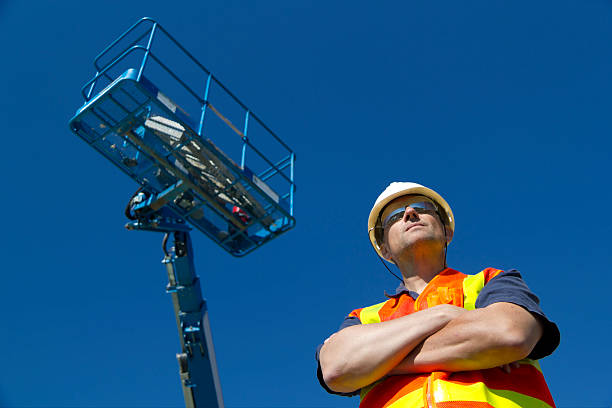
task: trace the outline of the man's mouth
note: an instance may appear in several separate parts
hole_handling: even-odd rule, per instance
[[[425,225],[419,222],[411,224],[406,227],[405,231],[407,231],[412,228],[418,226],[425,226]]]

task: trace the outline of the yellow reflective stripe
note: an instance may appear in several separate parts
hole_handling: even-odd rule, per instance
[[[553,408],[543,401],[514,391],[488,389],[484,383],[480,382],[468,385],[461,385],[437,379],[434,383],[434,399],[436,403],[454,401],[462,401],[485,402],[496,408]]]
[[[378,304],[364,308],[361,311],[359,317],[362,324],[377,323],[381,322],[378,312],[384,305],[387,302],[383,302]]]
[[[469,310],[475,310],[475,303],[479,293],[485,285],[483,272],[479,272],[478,274],[472,275],[467,276],[463,281],[464,305],[464,309]]]
[[[542,371],[539,361],[530,359],[524,359],[517,362],[520,364],[526,364],[530,365],[534,367],[541,373],[542,373]]]

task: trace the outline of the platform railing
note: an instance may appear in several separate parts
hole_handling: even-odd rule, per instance
[[[100,84],[104,81],[103,85],[110,84],[115,80],[114,76],[110,75],[110,71],[120,66],[128,57],[132,57],[137,53],[141,53],[139,65],[133,68],[138,69],[138,80],[145,73],[149,60],[153,61],[160,67],[195,100],[200,107],[199,123],[194,128],[198,135],[202,136],[205,129],[205,120],[208,110],[212,111],[217,117],[227,124],[236,135],[241,138],[242,146],[240,161],[240,167],[244,169],[248,165],[247,152],[251,151],[269,167],[255,173],[261,180],[267,180],[278,175],[288,184],[288,194],[280,194],[284,199],[289,198],[289,215],[293,216],[293,195],[295,191],[295,186],[293,176],[295,160],[295,152],[280,138],[255,114],[165,29],[158,22],[145,16],[129,28],[95,57],[93,65],[97,73],[82,87],[81,92],[86,102],[94,96],[96,88],[100,88]],[[205,84],[204,91],[202,96],[187,83],[180,78],[154,51],[156,38],[161,34],[165,35],[201,72]],[[244,110],[244,118],[241,130],[217,109],[213,102],[209,100],[209,93],[212,83],[216,85],[240,107]],[[270,160],[254,143],[249,133],[249,125],[253,120],[285,150],[286,156],[274,161]],[[127,40],[131,34],[135,34],[135,39]],[[146,45],[138,44],[146,38]],[[289,166],[289,175],[284,172]],[[137,31],[144,28],[142,32]]]
[[[295,189],[294,176],[295,152],[282,140],[251,110],[224,85],[182,45],[155,20],[145,17],[136,22],[96,56],[93,65],[97,73],[80,89],[86,105],[110,88],[123,72],[126,67],[137,70],[137,82],[145,75],[148,79],[150,65],[154,63],[156,72],[164,72],[175,88],[184,90],[183,97],[192,99],[184,111],[180,102],[175,107],[185,113],[179,119],[202,140],[205,134],[212,136],[216,144],[230,137],[224,133],[221,141],[207,129],[206,123],[211,112],[227,126],[238,139],[231,144],[241,144],[239,159],[235,162],[221,154],[217,158],[227,166],[236,166],[246,173],[263,182],[273,182],[278,208],[271,204],[262,203],[265,214],[271,214],[273,210],[290,218],[293,224],[294,210],[293,206]],[[164,61],[164,49],[159,50],[155,47],[168,46],[168,44],[180,52],[189,63],[193,63],[194,72],[183,79],[172,67],[177,61],[170,59],[171,65]],[[189,137],[174,145],[165,145],[167,153],[164,159],[168,159],[193,140],[193,133],[188,131]],[[242,111],[242,119],[240,124],[232,121],[223,110],[228,107]],[[275,157],[271,158],[267,150],[260,147],[264,135],[267,142],[276,142]],[[248,191],[253,191],[265,198],[268,194],[256,183],[244,183],[244,188]],[[218,194],[224,194],[248,176],[240,173],[237,179]],[[256,215],[244,210],[253,220],[242,227],[237,233],[249,228],[256,220]],[[111,125],[105,118],[100,116],[102,112],[91,112],[110,129]],[[211,209],[223,218],[228,218],[227,212],[218,210],[213,202]],[[217,106],[215,97],[222,97],[221,102],[231,101],[230,105]],[[112,100],[118,107],[128,112],[118,100]],[[214,85],[217,93],[211,98],[211,90]],[[198,84],[203,85],[200,92],[193,88]],[[251,129],[255,124],[259,127],[253,135]],[[101,151],[106,157],[112,160],[108,153]],[[250,168],[255,160],[257,168]],[[198,209],[193,208],[187,215],[191,214]],[[239,114],[233,115],[234,119],[239,118]],[[132,97],[122,89],[127,97]],[[140,172],[146,174],[149,169]],[[100,138],[106,137],[106,132]]]

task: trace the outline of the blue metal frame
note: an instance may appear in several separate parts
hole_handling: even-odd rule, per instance
[[[160,25],[150,18],[143,18],[133,25],[99,54],[93,62],[97,73],[81,89],[85,102],[70,121],[71,130],[138,183],[141,191],[131,199],[126,215],[132,220],[126,225],[127,229],[166,232],[163,245],[169,282],[167,290],[172,296],[182,352],[177,355],[186,407],[224,408],[205,300],[201,296],[200,280],[195,272],[189,231],[192,225],[234,256],[243,256],[296,226],[293,211],[295,189],[294,176],[295,153]],[[185,56],[196,65],[206,86],[202,97],[172,70],[154,50],[155,39],[162,34]],[[146,69],[155,63],[197,102],[199,123],[194,124],[187,113],[156,85],[157,74]],[[240,138],[241,147],[239,165],[208,138],[206,117],[209,110]],[[209,98],[212,86],[217,87],[244,111],[244,123],[241,130],[225,116]],[[272,149],[251,132],[253,122],[261,127],[274,145]],[[174,236],[174,246],[171,250],[165,249],[169,236]],[[271,150],[284,152],[278,157],[267,154]],[[128,60],[138,54],[137,64]],[[146,38],[146,45],[138,44]]]
[[[191,240],[188,232],[174,232],[174,249],[167,253],[163,260],[167,270],[169,281],[167,288],[167,293],[171,294],[172,298],[182,352],[176,355],[179,366],[179,371],[186,407],[223,408],[224,405],[209,321],[206,303],[201,294],[200,280],[195,271]]]
[[[295,226],[293,209],[295,188],[294,177],[295,153],[206,68],[157,22],[149,18],[142,18],[108,46],[94,59],[95,75],[80,90],[86,102],[70,121],[70,129],[133,178],[153,197],[180,181],[187,186],[184,194],[195,198],[189,206],[181,206],[171,201],[167,205],[178,217],[182,217],[234,256],[244,256]],[[161,35],[197,68],[197,76],[205,86],[202,96],[175,72],[155,49],[156,39]],[[157,86],[154,72],[148,78],[147,67],[153,63],[162,72],[167,73],[177,87],[183,90],[199,108],[199,123],[195,124],[187,113]],[[209,110],[240,138],[242,145],[240,156],[235,162],[212,142],[216,136],[207,132],[206,119]],[[210,90],[213,85],[244,111],[244,123],[241,130],[225,116],[210,98]],[[254,122],[263,131],[267,139],[253,140],[249,131]],[[213,169],[219,174],[216,179],[208,177],[211,169],[203,169],[207,161],[214,162]],[[196,163],[191,159],[193,151],[206,152]],[[269,157],[268,150],[285,152],[281,157]],[[182,136],[180,140],[172,140],[172,134],[181,128]],[[161,182],[162,177],[151,177],[152,172],[162,174],[168,182]],[[160,135],[160,129],[172,128],[167,135]],[[261,167],[253,171],[250,167],[253,161]],[[199,175],[193,170],[194,164],[202,169]]]
[[[156,197],[147,197],[146,193],[140,192],[129,201],[127,215],[133,220],[126,225],[129,230],[141,230],[165,233],[162,248],[165,256],[162,261],[166,268],[169,283],[166,288],[166,292],[171,295],[182,352],[176,355],[179,366],[179,372],[186,408],[224,408],[223,399],[206,303],[202,295],[200,280],[195,271],[194,258],[189,232],[191,228],[181,219],[177,219],[165,205],[175,195],[187,187],[180,183]],[[167,248],[169,237],[173,237],[173,245],[171,249]]]

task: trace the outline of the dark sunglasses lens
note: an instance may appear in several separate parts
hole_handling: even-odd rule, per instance
[[[435,206],[431,203],[427,202],[421,202],[419,203],[415,203],[409,206],[413,208],[419,213],[421,213],[432,214],[436,212]]]
[[[404,214],[404,210],[400,212],[395,214],[390,217],[387,222],[386,225],[389,226],[402,219]]]
[[[407,205],[414,209],[417,213],[422,214],[435,214],[436,210],[435,206],[430,202],[418,202]],[[386,218],[382,224],[383,228],[387,228],[396,222],[402,219],[405,212],[405,207],[403,208],[399,208],[395,210]]]

